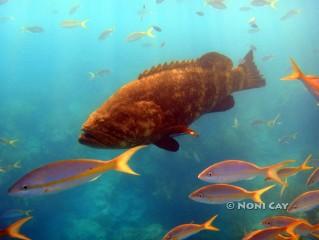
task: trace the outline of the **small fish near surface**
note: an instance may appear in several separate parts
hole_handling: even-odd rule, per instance
[[[154,25],[152,26],[154,30],[158,32],[162,32],[162,29],[158,26]]]
[[[153,33],[154,28],[152,27],[151,27],[145,32],[134,32],[130,34],[129,34],[126,40],[127,42],[131,42],[139,40],[143,38],[144,37],[148,37],[153,38],[156,36]]]
[[[240,201],[250,199],[256,203],[263,203],[261,196],[266,192],[276,186],[272,185],[255,191],[249,191],[243,188],[236,186],[228,184],[212,184],[203,187],[195,191],[189,195],[189,198],[197,202],[209,204],[224,204],[230,202]]]
[[[291,9],[293,10],[289,10],[285,15],[280,18],[281,21],[284,21],[300,14],[301,13],[301,9]]]
[[[217,215],[214,216],[202,224],[186,224],[180,225],[174,228],[167,233],[162,239],[163,240],[180,240],[185,239],[200,232],[204,230],[213,231],[219,231],[219,229],[213,226],[212,225],[212,224],[215,220],[217,217]]]
[[[9,2],[9,0],[0,0],[0,5],[1,5],[5,4]]]
[[[128,162],[136,152],[146,146],[139,146],[130,149],[111,160],[105,161],[90,159],[79,159],[59,161],[42,166],[26,174],[10,187],[8,191],[11,196],[38,196],[56,192],[68,189],[85,183],[94,181],[99,178],[100,175],[108,171],[113,170],[133,175],[139,175],[128,166]]]
[[[283,136],[278,139],[278,143],[283,144],[287,144],[291,143],[291,142],[296,140],[298,135],[298,132],[294,132],[292,133],[291,133],[287,135]]]
[[[290,163],[294,162],[294,160],[287,160],[270,166],[260,167],[252,163],[246,161],[238,160],[225,160],[214,164],[202,171],[198,176],[198,178],[204,181],[212,183],[231,183],[243,180],[253,179],[257,176],[263,176],[272,180],[282,185],[286,185],[285,184],[280,177],[278,173],[284,166]]]
[[[80,4],[75,4],[77,5],[74,5],[70,8],[69,13],[69,15],[73,15],[74,14],[79,10],[80,6]]]
[[[44,32],[44,28],[43,28],[39,26],[32,26],[28,27],[22,27],[21,30],[23,32],[37,33],[41,33]]]
[[[30,216],[21,219],[10,225],[5,229],[0,230],[0,237],[3,237],[8,236],[15,239],[26,240],[31,240],[31,239],[24,235],[20,233],[20,228],[27,222],[33,218]]]
[[[199,16],[204,16],[205,15],[203,11],[198,11],[195,13]]]
[[[0,215],[0,219],[4,219],[19,218],[28,216],[32,216],[31,215],[32,210],[27,210],[15,209],[11,209],[9,210],[8,210],[4,212]]]
[[[249,11],[252,9],[250,7],[246,6],[242,6],[242,8],[241,6],[239,10],[243,12]]]
[[[87,23],[89,20],[87,19],[85,20],[65,20],[61,22],[60,26],[63,28],[80,28],[78,27],[86,29],[89,27],[87,27]]]
[[[106,101],[102,106],[92,113],[82,127],[83,132],[79,139],[79,143],[98,148],[127,148],[138,145],[152,144],[170,151],[175,151],[179,150],[179,143],[172,137],[177,134],[189,134],[193,136],[188,126],[202,115],[206,113],[221,112],[232,108],[234,104],[232,93],[243,90],[265,86],[265,82],[253,61],[253,52],[249,51],[244,60],[239,66],[233,67],[232,61],[227,57],[215,52],[208,53],[196,60],[174,62],[156,66],[144,72],[135,80],[125,85]]]
[[[270,6],[270,7],[275,9],[278,2],[278,0],[251,0],[251,5],[259,7],[262,6]]]
[[[0,143],[4,144],[5,145],[11,146],[12,147],[16,147],[16,145],[19,140],[17,139],[12,139],[0,138]]]
[[[211,6],[216,9],[223,10],[225,10],[227,7],[225,3],[224,4],[225,0],[205,0],[205,2],[206,4]]]
[[[274,55],[267,55],[262,57],[262,61],[265,62],[272,60],[274,57]]]
[[[6,23],[12,21],[16,20],[15,19],[15,17],[11,16],[0,16],[0,23]]]
[[[107,29],[102,32],[100,33],[102,34],[100,34],[98,39],[102,41],[103,40],[107,39],[114,31],[114,29],[112,28],[108,28],[110,29]]]
[[[310,91],[312,95],[316,98],[317,102],[319,102],[319,76],[311,75],[305,75],[302,71],[301,69],[296,62],[292,59],[291,58],[292,69],[292,73],[289,75],[285,77],[281,78],[281,80],[301,80],[309,91]]]
[[[93,79],[104,77],[110,74],[110,70],[106,69],[101,69],[96,71],[90,72],[88,73],[91,80],[95,80]]]

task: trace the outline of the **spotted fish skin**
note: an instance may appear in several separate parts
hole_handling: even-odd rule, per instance
[[[91,114],[82,127],[83,132],[79,139],[79,143],[99,148],[127,148],[144,144],[155,144],[160,147],[172,151],[178,151],[179,144],[170,136],[183,133],[182,128],[188,126],[205,113],[229,110],[234,104],[232,93],[236,91],[264,86],[265,82],[253,62],[253,52],[250,51],[239,66],[234,68],[231,60],[225,56],[215,52],[208,53],[196,60],[176,62],[156,66],[144,72],[135,80],[123,86],[99,108]]]

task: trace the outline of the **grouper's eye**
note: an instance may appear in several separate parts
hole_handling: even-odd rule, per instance
[[[28,186],[26,185],[25,185],[21,188],[24,190],[28,190]]]

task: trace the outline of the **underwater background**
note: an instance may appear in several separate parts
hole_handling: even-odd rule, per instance
[[[314,98],[299,81],[286,82],[278,80],[290,72],[289,57],[294,57],[306,73],[319,73],[318,21],[319,5],[317,0],[280,0],[276,9],[251,6],[248,0],[226,1],[227,9],[219,10],[198,0],[166,0],[162,2],[135,0],[46,0],[12,0],[0,5],[0,16],[13,16],[0,24],[0,138],[19,139],[15,146],[0,144],[0,167],[5,170],[0,172],[0,213],[10,209],[32,209],[33,220],[24,226],[22,232],[33,239],[56,239],[71,240],[104,239],[115,240],[134,239],[145,240],[160,239],[172,228],[180,224],[193,222],[202,223],[215,214],[219,215],[214,224],[221,232],[202,232],[189,239],[241,239],[244,234],[259,227],[263,216],[286,213],[285,211],[255,210],[227,210],[224,205],[208,205],[195,202],[187,198],[191,192],[206,184],[197,178],[198,173],[213,163],[226,159],[243,159],[265,166],[288,159],[294,159],[300,164],[310,152],[314,155],[313,166],[317,166],[319,133],[318,128],[319,109]],[[111,159],[124,151],[120,150],[100,150],[84,146],[78,143],[81,126],[91,112],[98,107],[122,85],[137,78],[138,74],[154,65],[174,60],[195,59],[208,52],[214,51],[227,55],[237,65],[249,50],[253,44],[256,48],[254,61],[266,80],[266,87],[234,93],[236,105],[229,111],[204,115],[190,127],[200,134],[198,138],[179,136],[181,148],[177,153],[165,151],[152,145],[136,154],[130,164],[141,176],[134,176],[112,172],[105,174],[98,180],[63,192],[34,198],[16,198],[8,195],[8,188],[19,178],[36,167],[58,160],[78,158]],[[289,186],[283,197],[279,198],[279,187],[264,196],[265,201],[289,202],[306,189],[307,172],[289,179]],[[154,31],[155,38],[146,37],[134,42],[125,42],[131,32],[144,31],[153,25],[161,27],[161,32]],[[59,26],[64,19],[88,20],[88,28],[64,29]],[[248,189],[259,189],[265,185],[264,179],[260,177],[253,181],[245,181],[237,184]],[[259,119],[268,120],[273,119],[280,114],[280,124],[270,127],[265,125],[253,126],[252,122]],[[91,80],[88,73],[99,69],[108,69],[110,74]],[[20,28],[35,25],[44,28],[42,33],[24,32]],[[284,21],[279,19],[292,9],[300,9],[301,13]],[[256,16],[259,32],[251,32],[248,20]],[[296,139],[282,144],[279,139],[294,132],[298,133]],[[109,28],[115,29],[104,41],[98,40],[100,33]],[[296,215],[306,217],[315,223],[319,218],[315,212]],[[73,15],[69,14],[70,7],[79,3],[79,8]],[[0,218],[0,229],[12,221]],[[250,11],[240,11],[241,6],[250,6]],[[235,118],[239,125],[233,126]],[[197,15],[199,10],[204,16]]]

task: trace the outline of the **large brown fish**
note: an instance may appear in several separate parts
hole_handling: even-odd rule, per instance
[[[234,106],[234,100],[231,94],[237,91],[264,86],[265,82],[253,61],[253,51],[250,51],[239,66],[234,68],[231,60],[227,57],[215,52],[208,53],[196,60],[175,62],[156,66],[144,72],[135,80],[123,86],[98,109],[92,113],[82,127],[83,132],[79,139],[79,143],[99,148],[128,148],[139,145],[154,144],[169,151],[175,151],[179,150],[179,143],[171,137],[182,133],[195,134],[187,127],[205,113],[225,111]]]

